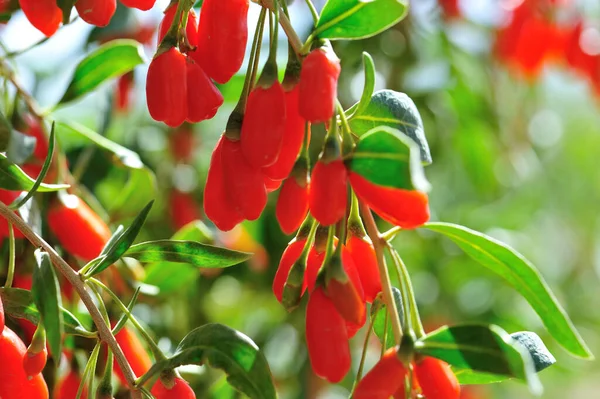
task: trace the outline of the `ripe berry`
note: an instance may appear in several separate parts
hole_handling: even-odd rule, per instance
[[[263,174],[263,179],[267,193],[270,193],[280,188],[282,184],[282,180],[274,180],[264,175]]]
[[[183,192],[174,189],[169,195],[169,204],[172,223],[174,228],[178,230],[189,223],[195,220],[199,220],[202,218],[201,211],[197,202],[192,194]]]
[[[324,48],[319,48],[314,50],[304,59],[300,75],[299,90],[299,112],[302,117],[312,123],[326,122],[332,118],[334,112],[337,95],[337,86],[338,80],[341,70],[340,61],[332,50]]]
[[[414,370],[417,379],[421,388],[423,395],[428,399],[456,399],[460,398],[460,386],[456,377],[448,364],[438,359],[430,357],[426,357],[421,360],[416,362]]]
[[[151,61],[148,72],[146,84],[146,94],[148,107],[151,117],[158,121],[162,121],[172,127],[176,127],[182,124],[186,120],[188,112],[187,107],[187,76],[186,71],[187,65],[185,56],[180,53],[178,49],[173,47],[163,53],[159,54]]]
[[[28,350],[24,356],[22,363],[25,374],[29,377],[35,376],[42,372],[46,364],[47,360],[48,353],[46,348],[44,347],[40,352],[36,353],[32,353]]]
[[[21,193],[20,191],[12,191],[0,189],[0,201],[6,205],[10,205]],[[9,237],[8,223],[4,217],[0,217],[0,239]],[[24,238],[23,234],[17,229],[13,227],[15,238]]]
[[[250,94],[247,101],[247,106],[241,130],[241,143],[243,154],[249,164],[257,168],[266,167],[272,165],[277,161],[282,145],[286,124],[286,117],[285,94],[280,83],[276,80],[270,87],[256,87]]]
[[[357,196],[382,218],[391,223],[406,229],[410,229],[418,227],[425,223],[429,220],[429,210],[427,194],[419,191],[406,190],[394,188],[379,186],[370,182],[361,176],[355,173],[350,173],[350,182]]]
[[[274,164],[263,169],[263,173],[272,179],[282,180],[289,176],[295,163],[302,146],[305,134],[305,121],[300,115],[298,109],[298,103],[299,89],[297,85],[291,90],[285,92],[285,125],[281,147],[278,157]]]
[[[366,302],[371,303],[382,289],[378,266],[374,248],[369,238],[365,237],[361,238],[352,234],[347,241],[346,248],[353,260],[361,282],[365,295]]]
[[[402,398],[404,398],[404,393],[405,379],[408,372],[398,355],[396,346],[387,350],[383,356],[379,361],[358,383],[354,392],[353,399],[388,399],[397,392],[402,392]]]
[[[331,300],[342,317],[348,322],[358,326],[364,325],[366,319],[365,298],[363,289],[354,263],[347,250],[343,249],[341,255],[335,253],[326,266],[326,294]]]
[[[173,382],[173,386],[169,388],[165,387],[165,386],[161,378],[156,382],[151,391],[152,395],[157,399],[195,399],[196,397],[194,391],[186,381],[180,377],[176,377]]]
[[[198,64],[190,58],[187,58],[187,107],[188,111],[187,122],[195,123],[212,118],[223,103],[224,99],[220,92],[214,84]]]
[[[23,133],[28,136],[36,138],[36,143],[34,149],[33,155],[37,160],[42,162],[46,159],[48,152],[48,144],[47,139],[44,134],[41,127],[40,122],[38,119],[32,116],[25,117],[26,127],[23,132]]]
[[[80,17],[86,22],[93,25],[101,27],[107,26],[109,23],[116,10],[116,0],[77,0],[75,7]]]
[[[87,261],[88,261],[98,256],[111,235],[111,231],[103,220],[82,200],[76,195],[59,195],[51,204],[48,210],[47,216],[48,226],[52,232],[66,251]]]
[[[49,395],[47,386],[41,374],[38,374],[29,379],[21,366],[22,359],[26,352],[26,347],[19,337],[9,328],[5,327],[0,337],[0,397],[3,399],[48,399]]]
[[[299,177],[291,176],[285,180],[281,189],[276,206],[276,216],[279,224],[282,230],[285,234],[291,234],[299,228],[306,216],[309,206],[308,200],[309,186],[305,172],[304,177]]]
[[[345,216],[347,201],[347,178],[348,174],[345,166],[341,158],[327,163],[322,160],[318,161],[312,173],[311,180],[311,188],[309,192],[309,197],[310,213],[321,225],[326,226],[335,224]]]
[[[177,8],[177,3],[173,3],[165,10],[164,17],[162,21],[159,26],[158,33],[158,43],[160,43],[163,39],[170,28],[173,22]],[[189,13],[186,28],[186,32],[188,43],[193,47],[197,46],[198,33],[198,22],[197,17],[195,12],[192,8]]]
[[[76,398],[79,387],[81,383],[81,377],[77,371],[71,370],[63,377],[59,379],[56,386],[54,388],[53,399],[72,399]],[[84,398],[88,397],[87,390],[87,386],[84,386],[81,397]]]
[[[190,54],[208,75],[217,82],[222,84],[227,82],[240,68],[244,58],[248,36],[247,15],[248,17],[249,0],[204,0],[202,7],[198,29],[198,49]]]
[[[115,106],[117,111],[126,112],[130,109],[131,97],[134,80],[134,75],[133,71],[121,76],[118,80],[117,85],[115,93]]]
[[[340,382],[351,368],[351,358],[345,321],[340,315],[333,304],[319,286],[311,293],[308,303],[306,313],[306,338],[310,361],[315,374],[333,383]]]
[[[189,163],[193,160],[194,151],[197,145],[197,140],[191,125],[185,124],[180,127],[170,132],[168,136],[170,154],[175,162]]]
[[[234,203],[230,198],[225,187],[225,176],[222,158],[222,151],[223,143],[229,140],[223,135],[219,140],[212,155],[205,187],[204,192],[204,211],[207,217],[222,231],[228,231],[232,229],[244,219],[240,212],[238,212]]]
[[[240,141],[233,141],[225,137],[222,143],[222,152],[221,157],[224,170],[224,178],[226,190],[230,199],[246,220],[255,220],[259,217],[267,203],[267,196],[264,179],[259,169],[249,164],[243,155]]]
[[[50,37],[57,31],[61,24],[63,16],[61,10],[57,5],[56,0],[19,0],[20,6],[29,22],[37,29],[42,32],[45,36]]]
[[[306,243],[306,238],[298,240],[294,238],[288,245],[284,251],[280,260],[279,264],[273,283],[273,292],[279,302],[281,302],[285,283],[286,282],[290,271],[293,265],[300,257]]]
[[[116,340],[122,350],[134,373],[138,377],[147,372],[152,367],[152,362],[144,347],[136,334],[126,326],[115,335]],[[122,383],[126,385],[127,381],[120,367],[117,362],[114,362],[114,372]]]
[[[120,0],[123,5],[130,8],[136,8],[141,10],[146,11],[152,8],[157,0]]]

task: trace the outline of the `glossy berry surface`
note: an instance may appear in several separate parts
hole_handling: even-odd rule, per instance
[[[198,64],[188,57],[186,66],[187,80],[187,111],[188,109],[187,122],[196,123],[214,117],[224,100],[220,92],[214,84]]]
[[[52,36],[59,28],[62,22],[63,15],[55,0],[19,0],[19,4],[29,22],[38,30],[48,37]]]
[[[313,123],[325,122],[331,119],[334,113],[337,95],[337,86],[338,80],[341,70],[340,61],[332,51],[322,48],[313,50],[313,51],[304,59],[300,75],[299,90],[299,111],[301,116],[305,119]]]
[[[371,304],[382,288],[375,251],[369,237],[362,238],[357,236],[352,235],[347,239],[346,248],[353,260],[365,294],[365,300]]]
[[[142,375],[148,371],[152,365],[152,362],[142,343],[134,331],[127,327],[125,327],[115,335],[115,339],[121,348],[135,375],[138,377]],[[114,371],[121,382],[126,386],[127,382],[121,369],[117,362],[114,362]]]
[[[37,375],[42,372],[46,364],[47,360],[48,353],[46,347],[43,350],[35,354],[27,352],[26,353],[23,358],[23,368],[27,376],[31,377]]]
[[[174,20],[175,15],[177,8],[177,4],[171,4],[165,11],[164,17],[159,26],[158,33],[158,43],[160,43],[163,39],[170,28]],[[192,8],[189,13],[186,28],[186,33],[188,42],[191,46],[195,47],[197,44],[198,35],[197,31],[198,27],[198,20],[195,12]]]
[[[99,27],[103,27],[108,25],[116,10],[116,0],[77,0],[75,7],[80,17],[83,20],[88,23]]]
[[[286,234],[290,234],[298,229],[307,215],[309,206],[308,200],[309,186],[307,182],[299,182],[296,177],[292,176],[285,180],[280,191],[276,207],[276,217],[282,231]]]
[[[347,171],[342,159],[326,163],[322,161],[318,161],[312,173],[311,180],[311,188],[309,194],[309,200],[310,212],[315,219],[323,226],[328,226],[336,223],[344,217],[346,212],[347,198]]]
[[[390,348],[376,364],[360,381],[356,387],[353,397],[355,399],[388,399],[397,392],[404,390],[405,380],[408,371],[398,357],[397,352],[397,348]]]
[[[120,0],[121,3],[127,7],[132,8],[136,8],[145,11],[151,9],[154,5],[156,1],[157,0]]]
[[[456,399],[460,398],[460,386],[456,377],[448,364],[438,359],[430,357],[427,357],[415,363],[414,371],[424,396],[428,399]]]
[[[76,399],[78,390],[81,383],[81,377],[75,370],[70,370],[68,373],[58,380],[57,384],[54,388],[53,399]],[[81,397],[87,397],[87,388],[88,387],[84,386]]]
[[[281,302],[285,283],[288,277],[290,271],[295,262],[299,259],[306,243],[306,239],[299,239],[301,240],[293,239],[288,245],[284,251],[280,260],[278,268],[274,279],[272,288],[275,296],[279,302]]]
[[[157,399],[194,399],[196,398],[195,394],[193,390],[187,382],[181,378],[178,377],[174,379],[174,385],[169,388],[165,387],[164,382],[160,379],[156,382],[151,391],[152,395]]]

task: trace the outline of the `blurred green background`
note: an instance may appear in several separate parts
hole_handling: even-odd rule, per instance
[[[500,0],[464,0],[459,18],[447,19],[435,0],[413,0],[409,17],[385,33],[363,41],[334,43],[343,68],[338,94],[347,108],[360,98],[362,82],[361,52],[371,52],[378,71],[376,87],[406,92],[415,101],[421,113],[434,162],[425,171],[432,184],[432,219],[462,224],[506,242],[530,259],[540,270],[596,356],[600,353],[600,288],[600,163],[600,101],[588,82],[575,74],[563,63],[549,61],[536,79],[524,80],[496,60],[492,51],[495,33],[507,17]],[[288,315],[271,294],[271,284],[280,255],[290,238],[281,234],[274,216],[275,192],[262,218],[225,235],[213,231],[217,243],[258,253],[252,261],[215,275],[202,275],[187,265],[165,264],[148,266],[144,281],[161,289],[157,295],[144,295],[134,312],[162,338],[159,343],[168,352],[191,329],[209,321],[225,323],[251,336],[266,353],[282,398],[347,398],[357,364],[342,385],[330,386],[311,376],[303,336],[303,308]],[[171,149],[176,137],[187,136],[152,121],[146,111],[144,88],[146,66],[136,69],[130,109],[126,112],[114,112],[114,84],[104,86],[95,93],[52,114],[59,120],[76,121],[139,153],[153,174],[133,176],[79,135],[59,130],[58,139],[74,168],[81,167],[82,181],[110,213],[112,224],[129,221],[145,202],[155,197],[157,202],[141,239],[170,237],[177,229],[171,198],[174,190],[191,194],[199,205],[211,152],[239,95],[243,75],[221,88],[227,102],[213,120],[193,125],[193,156],[190,161],[176,160]],[[498,324],[510,332],[528,330],[537,332],[557,359],[558,363],[540,375],[545,388],[544,398],[595,398],[600,390],[600,363],[573,359],[552,340],[528,304],[493,274],[479,266],[448,240],[426,231],[402,232],[394,242],[410,269],[424,322],[430,329],[445,323],[482,322]],[[43,106],[50,106],[58,100],[78,60],[98,43],[88,41],[89,35],[120,34],[133,27],[158,25],[166,0],[147,13],[120,12],[121,20],[101,33],[78,20],[63,29],[49,41],[13,59],[20,78]],[[24,49],[42,38],[18,13],[0,33],[0,39],[8,51]],[[217,398],[234,397],[219,372],[201,367],[189,367],[182,370],[195,387]],[[531,398],[524,383],[509,382],[473,392],[471,398]],[[592,26],[600,20],[600,4],[595,0],[567,2],[559,15],[566,20],[579,13]],[[296,0],[291,8],[293,23],[302,37],[307,35],[312,22],[303,1]],[[364,335],[363,330],[352,340],[354,360],[358,364]],[[378,344],[372,341],[367,361],[369,368],[378,358]],[[320,131],[316,128],[313,152],[317,154]],[[145,48],[148,58],[153,57],[154,42]],[[251,21],[255,21],[259,7],[251,6]],[[284,44],[280,56],[282,68],[286,58]],[[594,51],[600,52],[599,39]]]

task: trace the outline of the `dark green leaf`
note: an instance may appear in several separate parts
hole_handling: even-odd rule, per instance
[[[371,315],[373,326],[373,330],[381,342],[383,343],[384,334],[386,337],[385,345],[386,349],[396,345],[395,337],[393,332],[392,321],[389,317],[387,307],[379,297],[374,302],[371,308]],[[397,287],[391,287],[401,323],[404,319],[403,312],[402,297],[401,293]],[[388,315],[387,330],[387,334],[385,334],[385,324],[386,315]]]
[[[361,137],[356,146],[351,158],[350,169],[375,184],[388,187],[410,190],[428,191],[429,185],[425,177],[419,155],[419,150],[416,144],[410,139],[397,130],[386,126],[380,126],[368,132]]]
[[[535,371],[532,359],[527,350],[507,333],[499,327],[491,325],[463,325],[452,327],[443,327],[418,340],[415,345],[416,351],[421,354],[438,358],[456,367],[463,369],[470,369],[480,372],[514,377],[528,382],[531,392],[538,393],[541,389],[541,385]]]
[[[539,316],[550,333],[563,347],[574,355],[591,360],[593,356],[562,307],[537,269],[523,256],[505,244],[481,233],[459,225],[444,223],[428,223],[423,227],[443,234],[451,239],[473,259],[496,273],[505,280],[527,300]]]
[[[0,188],[8,190],[19,191],[29,191],[33,188],[35,181],[28,176],[20,167],[7,159],[5,155],[0,153]],[[42,192],[49,192],[58,191],[69,187],[69,185],[63,184],[48,184],[42,183],[37,191]]]
[[[207,226],[200,220],[196,220],[191,222],[184,226],[179,230],[172,236],[172,240],[192,241],[196,241],[205,244],[210,244],[214,242],[213,234]]]
[[[102,251],[104,254],[101,260],[90,270],[89,275],[91,276],[103,271],[123,256],[131,246],[138,235],[150,211],[154,201],[150,201],[144,208],[125,231],[114,233],[119,236],[113,240],[111,236],[111,243],[110,247],[105,247]]]
[[[56,3],[61,10],[62,10],[63,18],[63,24],[65,24],[69,23],[70,19],[71,12],[74,5],[77,0],[56,0]]]
[[[40,322],[40,314],[33,301],[33,297],[31,291],[15,288],[0,288],[0,296],[4,305],[4,309],[7,315],[16,318],[25,319],[36,325]],[[78,319],[71,313],[62,307],[61,309],[64,321],[65,333],[73,335],[78,335],[88,337],[95,334],[86,330]]]
[[[350,125],[353,132],[359,135],[363,134],[379,126],[388,126],[398,130],[405,135],[411,138],[419,147],[421,160],[425,164],[430,164],[432,161],[428,143],[424,131],[423,123],[421,117],[417,108],[413,101],[406,94],[390,90],[381,90],[374,94],[366,108],[360,112],[356,112],[351,116]],[[354,111],[356,106],[353,106],[349,111]]]
[[[357,39],[369,37],[381,32],[396,24],[406,16],[408,9],[408,0],[328,0],[322,11],[314,32],[316,36],[322,39]]]
[[[163,261],[185,263],[202,268],[222,268],[232,266],[240,263],[250,258],[252,254],[209,245],[191,241],[158,240],[154,241],[145,242],[131,246],[124,256],[134,258],[142,262],[161,262]]]
[[[518,342],[527,349],[533,360],[536,371],[539,372],[551,366],[556,363],[556,360],[547,348],[539,336],[532,332],[524,331],[510,334],[512,338]]]
[[[92,91],[106,81],[120,76],[130,71],[137,65],[144,63],[144,58],[142,46],[137,41],[126,39],[120,39],[111,41],[101,46],[87,56],[77,65],[72,79],[68,87],[59,104],[63,104],[78,98]]]
[[[363,91],[361,98],[353,109],[353,114],[360,114],[364,113],[370,102],[373,95],[375,84],[375,67],[374,62],[372,58],[369,53],[363,52],[362,56],[364,69],[365,79]]]
[[[145,376],[151,376],[165,369],[188,364],[207,364],[223,370],[228,376],[228,382],[234,388],[253,399],[273,399],[277,397],[269,366],[263,354],[252,340],[242,333],[220,324],[207,324],[190,332],[180,343],[175,354],[167,360],[156,363]]]
[[[47,340],[50,349],[53,354],[61,354],[62,336],[64,332],[64,327],[63,314],[60,309],[61,307],[61,296],[59,284],[50,260],[49,254],[40,250],[36,250],[35,255],[37,264],[34,268],[33,273],[32,292],[33,300],[39,310],[42,322],[46,330]]]

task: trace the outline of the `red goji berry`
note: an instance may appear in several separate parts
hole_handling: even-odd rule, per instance
[[[318,274],[323,264],[325,256],[325,250],[320,251],[313,246],[310,249],[308,255],[303,289],[308,288],[309,293],[313,292],[315,288]]]
[[[178,3],[174,3],[168,6],[165,11],[163,19],[159,26],[158,33],[158,43],[160,43],[163,39],[170,28],[173,22],[177,8]],[[188,43],[193,47],[197,46],[198,34],[198,22],[197,17],[195,12],[192,8],[189,12],[188,17],[186,28],[186,32]]]
[[[48,154],[48,144],[47,139],[44,134],[41,127],[40,122],[38,119],[31,116],[27,116],[25,120],[27,128],[22,132],[26,135],[32,137],[36,139],[33,155],[37,160],[43,162],[46,158]]]
[[[267,167],[275,163],[281,150],[286,124],[285,94],[280,83],[276,80],[270,87],[256,87],[250,94],[247,101],[247,106],[241,130],[241,144],[243,153],[249,164],[257,168]]]
[[[158,55],[151,61],[148,71],[146,86],[146,94],[148,107],[151,117],[158,121],[162,121],[172,127],[176,127],[182,124],[186,120],[188,112],[187,107],[188,98],[187,95],[187,88],[186,57],[180,53],[178,49],[173,47],[165,52]]]
[[[456,399],[460,398],[460,385],[450,366],[446,363],[438,359],[430,357],[426,357],[421,360],[416,362],[414,371],[422,392],[427,399]]]
[[[381,217],[387,221],[400,227],[407,229],[415,228],[420,226],[429,220],[429,210],[427,194],[419,191],[407,190],[379,186],[370,182],[363,177],[355,173],[350,173],[350,182],[357,196],[362,200],[374,211]]]
[[[336,253],[332,258],[327,266],[326,285],[326,294],[331,300],[342,317],[348,322],[358,326],[364,325],[366,318],[365,297],[355,265],[350,255],[344,247],[340,258]]]
[[[279,180],[274,180],[268,177],[263,175],[264,183],[265,183],[265,187],[268,193],[275,191],[281,187],[283,181]]]
[[[116,10],[116,0],[77,0],[75,7],[80,17],[86,22],[93,25],[101,27],[107,26],[109,23]]]
[[[0,201],[6,205],[10,205],[16,198],[20,196],[21,192],[19,191],[12,191],[0,189]],[[8,223],[4,217],[0,217],[0,239],[9,237]],[[13,225],[13,229],[15,238],[24,238],[23,234],[17,229]]]
[[[196,397],[195,393],[188,383],[183,379],[178,377],[173,380],[173,386],[169,388],[166,387],[161,378],[156,382],[151,391],[152,395],[157,399],[195,399]]]
[[[152,367],[152,362],[149,356],[137,335],[132,330],[127,327],[125,327],[114,336],[116,340],[122,350],[134,373],[138,377],[147,372]],[[121,382],[126,385],[127,381],[120,367],[117,362],[114,362],[113,370]]]
[[[52,202],[48,210],[47,217],[48,226],[52,232],[66,251],[87,261],[88,261],[98,256],[111,235],[111,231],[106,224],[85,202],[75,195],[61,195]]]
[[[217,0],[204,0],[201,11],[198,29],[198,48],[190,54],[209,76],[218,83],[226,83],[241,67],[245,53],[248,36],[248,30],[247,21],[249,5],[249,0],[231,0],[227,1]]]
[[[38,374],[29,379],[22,367],[20,365],[26,352],[26,347],[19,337],[9,328],[5,327],[0,337],[0,397],[4,399],[48,399],[49,395],[47,386],[41,374]]]
[[[360,381],[357,385],[354,391],[353,399],[388,399],[397,392],[404,390],[406,376],[409,372],[398,356],[397,346],[387,350],[383,356],[379,361]]]
[[[459,0],[440,0],[439,3],[442,9],[445,18],[450,19],[455,19],[460,17],[461,15]]]
[[[583,31],[583,21],[579,21],[567,36],[564,55],[567,62],[579,75],[590,78],[596,74],[597,74],[597,57],[584,51],[581,47],[581,38]]]
[[[284,182],[279,195],[276,207],[276,216],[279,224],[282,230],[285,234],[290,234],[299,228],[306,216],[309,206],[308,201],[309,185],[306,177],[300,179],[290,175]]]
[[[340,382],[351,368],[351,358],[345,321],[337,311],[334,305],[319,286],[311,293],[306,310],[306,338],[310,361],[315,374],[333,383]]]
[[[338,159],[328,163],[321,160],[317,162],[311,177],[311,185],[309,193],[309,199],[310,213],[321,225],[326,226],[335,224],[345,216],[347,203],[347,184],[348,172],[342,160]]]
[[[279,302],[281,302],[285,283],[288,277],[290,271],[293,265],[300,257],[306,243],[306,238],[298,240],[294,238],[288,245],[282,254],[276,274],[274,278],[272,287],[274,294]]]
[[[340,61],[332,50],[323,48],[319,48],[314,50],[305,58],[300,75],[299,90],[299,112],[302,117],[312,123],[326,122],[332,118],[335,108],[337,93],[337,86],[338,80],[341,70]]]
[[[136,8],[141,10],[146,11],[152,8],[157,0],[120,0],[123,5],[130,8]]]
[[[213,152],[210,164],[204,191],[204,198],[203,205],[206,216],[222,231],[228,231],[232,229],[244,219],[240,212],[236,208],[236,206],[229,196],[226,189],[224,168],[222,160],[222,151],[223,143],[229,139],[222,135]]]
[[[31,290],[32,286],[32,274],[22,274],[16,273],[14,276],[13,287],[27,290]],[[36,325],[25,319],[17,319],[17,321],[24,333],[26,343],[28,344],[31,342],[37,327]]]
[[[191,193],[186,193],[176,190],[172,190],[169,196],[169,203],[171,218],[174,228],[178,230],[189,223],[195,220],[200,220],[202,217],[198,204],[194,197]]]
[[[272,179],[282,180],[289,176],[295,163],[302,146],[305,135],[305,121],[300,115],[298,109],[298,102],[299,90],[297,85],[292,89],[285,92],[285,127],[281,147],[278,158],[274,164],[263,169],[263,173]]]
[[[375,251],[373,245],[368,237],[359,237],[352,234],[347,241],[346,248],[353,260],[361,282],[365,295],[365,301],[371,304],[382,288]]]
[[[169,150],[173,159],[177,162],[182,162],[186,163],[192,160],[194,150],[197,145],[197,139],[190,125],[185,124],[169,133],[168,137],[169,143]]]
[[[28,350],[25,354],[22,361],[23,368],[27,376],[30,377],[40,374],[46,365],[48,353],[45,347],[42,350],[36,353],[32,353]]]
[[[187,122],[196,123],[214,117],[217,111],[224,101],[223,97],[218,89],[198,64],[193,59],[187,58],[187,107],[188,111]]]
[[[115,107],[117,111],[125,112],[129,110],[131,101],[131,94],[133,86],[134,80],[134,72],[130,72],[118,78],[115,94]]]
[[[20,6],[29,22],[37,29],[42,32],[45,36],[50,37],[57,31],[61,24],[63,17],[61,9],[57,5],[56,0],[19,0]]]
[[[523,25],[515,47],[515,67],[527,78],[534,78],[538,76],[542,69],[543,65],[549,54],[550,47],[550,43],[548,39],[548,35],[549,31],[547,22],[538,17],[533,15]]]
[[[53,399],[73,399],[77,397],[77,393],[81,382],[81,377],[78,372],[73,370],[69,370],[67,374],[58,380],[57,384],[54,388]],[[87,386],[83,386],[81,398],[82,396],[84,398],[88,396],[87,391]]]
[[[230,199],[243,216],[248,220],[255,220],[259,217],[267,203],[267,194],[264,179],[259,169],[249,164],[243,155],[240,141],[233,141],[225,137],[223,141],[221,159],[223,164],[225,187]]]

